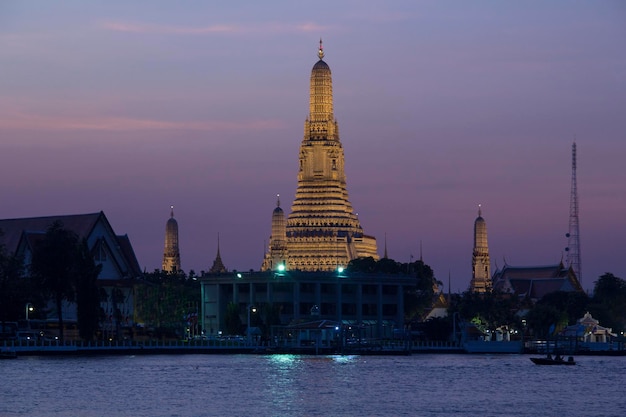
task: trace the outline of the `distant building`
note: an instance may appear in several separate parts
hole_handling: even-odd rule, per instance
[[[171,210],[170,217],[166,223],[165,242],[164,253],[163,257],[162,270],[166,272],[175,273],[181,271],[181,266],[178,233],[178,226],[177,222],[174,218],[173,206],[171,206]]]
[[[532,266],[522,267],[505,265],[502,269],[498,269],[493,276],[493,283],[494,289],[501,292],[513,294],[520,298],[528,298],[533,302],[537,301],[547,294],[553,292],[560,291],[571,292],[575,291],[584,292],[572,268],[566,268],[561,261],[559,264],[543,266]]]
[[[288,271],[283,273],[266,271],[264,272],[236,273],[205,276],[201,278],[201,303],[202,327],[207,334],[215,334],[225,328],[225,318],[228,304],[234,303],[238,306],[241,320],[245,326],[247,309],[252,306],[263,312],[264,306],[271,306],[279,312],[280,324],[284,326],[291,324],[320,320],[330,320],[347,325],[353,325],[362,328],[362,337],[391,337],[395,329],[404,329],[404,290],[415,286],[415,276],[336,272],[308,272]]]
[[[586,312],[582,318],[578,319],[576,324],[568,326],[560,332],[560,336],[573,337],[577,338],[579,342],[582,342],[584,348],[591,350],[610,350],[608,343],[618,336],[611,328],[607,328],[600,325],[598,320],[593,318],[589,312]]]
[[[114,329],[119,325],[130,326],[133,320],[134,310],[133,285],[142,274],[130,241],[127,235],[116,235],[104,213],[99,213],[11,219],[0,220],[0,244],[4,245],[7,252],[22,257],[27,268],[31,262],[36,243],[43,238],[48,228],[56,222],[60,222],[63,228],[75,233],[81,241],[84,238],[96,264],[103,265],[97,282],[106,295],[101,302],[101,306],[107,318],[104,325]],[[76,320],[76,304],[64,302],[62,315],[68,322]],[[52,307],[48,319],[56,317],[56,310]],[[121,317],[124,323],[115,323],[115,316]]]
[[[273,210],[271,228],[272,232],[270,239],[269,249],[265,257],[261,270],[285,270],[287,266],[287,260],[288,254],[286,234],[286,221],[284,212],[280,206],[280,199],[277,195],[277,207]]]
[[[221,258],[220,252],[220,248],[219,235],[218,233],[217,250],[217,252],[216,257],[211,267],[208,272],[212,274],[226,273],[228,271],[227,270]]]
[[[490,261],[487,234],[487,228],[486,223],[482,216],[480,204],[479,205],[478,216],[475,220],[474,225],[474,243],[472,261],[472,277],[470,285],[470,292],[483,293],[491,291],[492,286],[492,282],[490,270]]]
[[[300,147],[298,181],[295,198],[286,222],[284,242],[280,216],[285,216],[279,206],[274,211],[272,223],[272,238],[262,266],[262,270],[271,270],[330,271],[346,266],[350,260],[362,257],[372,257],[378,261],[376,239],[365,234],[348,198],[344,165],[344,153],[339,136],[338,124],[334,117],[331,72],[329,66],[323,61],[324,51],[320,40],[317,63],[312,68],[310,82],[310,113],[304,124],[304,137]]]

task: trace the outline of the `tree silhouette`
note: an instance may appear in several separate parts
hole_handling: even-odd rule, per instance
[[[35,244],[31,266],[31,270],[44,296],[54,298],[58,317],[59,339],[63,344],[64,334],[62,308],[64,300],[71,302],[75,300],[74,279],[78,254],[78,238],[75,233],[64,228],[61,222],[55,221],[47,230],[43,238]]]
[[[617,277],[611,273],[605,273],[595,282],[593,299],[590,308],[593,312],[593,316],[600,321],[603,326],[612,328],[615,330],[626,328],[626,280]]]
[[[23,307],[26,301],[25,297],[27,282],[22,276],[23,272],[23,260],[17,256],[7,254],[4,246],[0,246],[0,322],[11,321],[16,321],[19,316],[23,313]]]
[[[86,340],[92,340],[98,328],[100,316],[100,292],[97,285],[97,279],[103,265],[96,265],[92,256],[88,248],[87,242],[83,240],[77,249],[76,254],[74,273],[76,293],[77,311],[78,326],[81,339]]]
[[[239,313],[239,307],[237,303],[232,302],[227,305],[226,313],[224,319],[225,329],[227,334],[232,335],[241,334],[242,322]]]

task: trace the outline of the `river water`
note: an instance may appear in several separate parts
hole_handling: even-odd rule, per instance
[[[418,354],[411,356],[318,356],[279,355],[206,355],[111,356],[93,357],[26,357],[0,361],[0,416],[64,416],[147,416],[419,416],[626,416],[626,357],[577,357],[577,366],[538,366],[531,363],[528,355],[444,355]]]

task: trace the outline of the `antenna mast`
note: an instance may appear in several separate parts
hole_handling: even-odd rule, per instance
[[[569,221],[569,230],[566,236],[568,237],[567,258],[567,266],[572,268],[579,282],[582,286],[581,261],[579,227],[578,197],[577,192],[576,167],[577,154],[576,151],[576,143],[574,142],[572,146],[572,167],[571,190],[570,200]]]

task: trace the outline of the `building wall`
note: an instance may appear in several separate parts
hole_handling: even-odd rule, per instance
[[[202,325],[207,334],[215,334],[224,329],[224,318],[227,305],[232,302],[238,303],[242,323],[247,324],[247,310],[249,305],[259,307],[265,304],[271,304],[281,307],[281,324],[285,325],[296,322],[323,319],[342,321],[346,323],[370,326],[368,337],[389,337],[393,330],[404,326],[404,289],[415,285],[415,278],[410,276],[360,274],[356,275],[318,272],[288,272],[281,274],[270,272],[243,273],[239,279],[235,273],[206,277],[201,280],[202,304]]]

